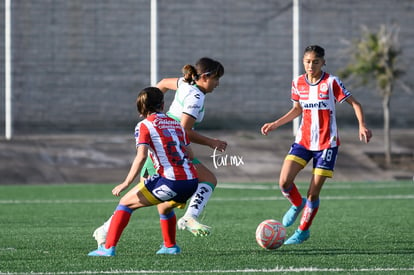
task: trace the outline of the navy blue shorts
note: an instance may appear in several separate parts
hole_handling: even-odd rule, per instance
[[[187,200],[192,196],[197,189],[198,185],[198,179],[186,180],[171,180],[164,178],[157,174],[149,178],[139,184],[139,190],[145,197],[149,201],[155,205],[167,201],[171,201],[173,205],[179,208],[184,208]]]
[[[296,162],[305,167],[309,161],[313,158],[313,174],[329,177],[333,177],[333,172],[335,165],[336,160],[338,151],[338,147],[330,148],[318,151],[312,151],[308,150],[300,144],[294,143],[291,147],[290,151],[286,157],[287,160],[291,160]]]

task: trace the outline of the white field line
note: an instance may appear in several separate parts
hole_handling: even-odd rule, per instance
[[[324,200],[384,200],[407,199],[414,199],[414,194],[412,195],[395,195],[373,196],[322,196],[321,199]],[[223,198],[211,198],[212,201],[250,201],[265,200],[269,201],[276,200],[285,200],[287,199],[281,196],[275,197],[277,196],[272,196],[270,197],[255,197],[235,198],[231,198],[227,197]]]
[[[347,189],[391,189],[412,187],[414,192],[414,182],[404,183],[376,184],[341,184],[326,182],[323,188],[326,189],[338,190]],[[227,189],[234,189],[257,190],[268,190],[279,189],[277,182],[272,185],[257,184],[253,183],[249,184],[233,184],[219,183],[216,188]],[[298,185],[299,188],[305,188],[309,185],[299,184]]]
[[[68,272],[30,272],[31,275],[49,275],[53,274],[58,275],[70,275],[93,274],[212,274],[235,273],[239,274],[246,273],[266,273],[307,272],[333,273],[342,272],[350,273],[361,272],[376,272],[380,273],[395,272],[414,271],[414,267],[404,268],[354,268],[350,269],[338,268],[328,268],[306,267],[301,267],[297,268],[291,267],[277,267],[273,269],[248,269],[226,270],[176,270],[178,271],[170,270],[121,270],[99,271],[90,271]],[[0,275],[23,275],[29,273],[2,273],[0,270]]]

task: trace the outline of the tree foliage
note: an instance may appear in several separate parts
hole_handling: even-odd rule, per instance
[[[361,37],[352,41],[347,51],[350,60],[347,66],[337,73],[342,78],[351,78],[356,80],[355,86],[365,86],[375,83],[377,90],[382,99],[382,104],[384,119],[384,136],[385,158],[387,167],[391,165],[390,121],[390,100],[393,93],[395,85],[404,73],[404,70],[400,67],[399,58],[402,52],[399,42],[399,26],[395,25],[389,26],[381,25],[378,32],[373,32],[364,26],[362,28]],[[408,87],[401,82],[402,87]]]
[[[393,90],[387,92],[387,87],[404,74],[404,70],[399,67],[399,57],[402,53],[399,43],[399,32],[400,28],[396,25],[391,26],[381,25],[377,33],[370,31],[366,26],[362,26],[361,37],[353,41],[347,51],[350,58],[350,62],[344,69],[339,71],[338,75],[343,78],[347,78],[352,77],[357,79],[357,85],[362,86],[368,85],[373,82],[375,82],[379,92],[382,97],[386,96],[390,96]]]

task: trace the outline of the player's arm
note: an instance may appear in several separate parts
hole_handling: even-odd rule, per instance
[[[362,106],[361,105],[353,96],[349,96],[346,100],[346,102],[350,104],[354,110],[357,119],[359,124],[359,138],[361,141],[365,141],[365,144],[369,142],[372,136],[372,133],[370,129],[368,129],[365,123],[365,120]]]
[[[116,196],[119,196],[122,191],[128,188],[128,187],[135,179],[140,173],[141,170],[145,163],[148,153],[148,149],[147,145],[142,144],[137,147],[137,148],[135,157],[128,173],[125,179],[122,183],[118,185],[112,190],[112,194]]]
[[[178,78],[165,78],[163,79],[157,83],[156,87],[160,89],[163,93],[165,93],[169,90],[177,90],[178,86]]]
[[[302,114],[302,108],[299,102],[295,101],[292,108],[283,116],[276,120],[272,122],[264,124],[261,129],[261,133],[264,135],[268,135],[269,132],[274,130],[283,125],[291,121]]]
[[[227,142],[218,139],[212,138],[206,136],[201,134],[193,129],[196,119],[192,116],[185,113],[182,113],[181,120],[181,124],[182,126],[185,130],[191,142],[196,143],[202,145],[208,146],[213,149],[215,149],[219,151],[224,152],[227,146]]]

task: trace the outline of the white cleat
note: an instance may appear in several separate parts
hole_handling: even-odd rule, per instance
[[[199,236],[201,237],[210,235],[211,231],[211,227],[202,224],[197,221],[194,217],[190,217],[184,216],[178,220],[177,225],[178,229],[183,230],[187,230],[193,234],[195,236]]]

